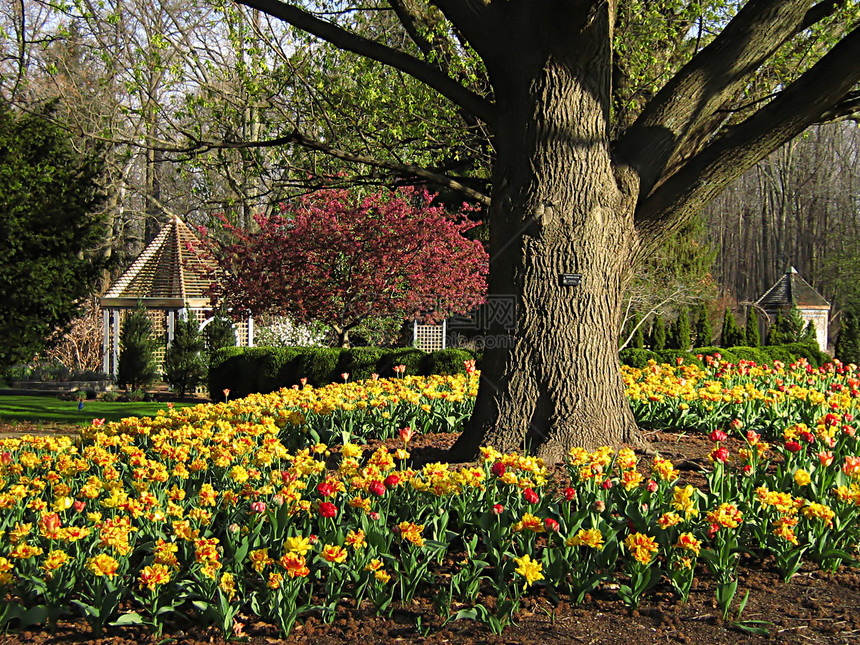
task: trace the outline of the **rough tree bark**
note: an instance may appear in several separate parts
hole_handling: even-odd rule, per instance
[[[507,77],[495,139],[497,155],[493,178],[494,193],[489,218],[491,222],[489,299],[495,311],[507,305],[516,306],[516,327],[512,332],[495,325],[485,354],[476,412],[454,449],[455,457],[468,458],[484,443],[507,451],[526,447],[549,461],[559,461],[573,445],[640,444],[639,434],[626,398],[618,360],[618,335],[622,297],[638,245],[634,225],[635,196],[617,183],[608,143],[610,88],[610,17],[605,8],[585,27],[558,21],[558,16],[511,16],[507,36],[513,40],[509,58],[503,62]],[[580,274],[579,285],[562,286],[561,274]],[[568,30],[579,28],[580,37],[573,41]],[[528,39],[530,47],[515,45],[517,39]]]

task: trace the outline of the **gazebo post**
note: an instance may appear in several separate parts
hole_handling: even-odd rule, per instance
[[[115,379],[118,375],[119,345],[120,326],[119,323],[119,309],[111,309],[112,323],[112,344],[111,351],[112,359],[111,374]]]
[[[109,374],[111,370],[110,361],[110,338],[111,334],[110,325],[110,310],[104,309],[102,313],[103,321],[103,327],[102,331],[103,335],[102,341],[102,352],[103,356],[102,367],[102,372],[105,374]]]

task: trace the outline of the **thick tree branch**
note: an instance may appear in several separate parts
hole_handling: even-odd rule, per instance
[[[811,68],[779,94],[775,99],[744,121],[733,127],[688,161],[657,190],[639,204],[636,215],[637,227],[646,246],[659,239],[666,231],[676,229],[733,180],[781,145],[799,135],[809,126],[822,120],[844,101],[857,100],[855,87],[860,80],[860,26],[848,34]]]
[[[482,97],[470,91],[436,68],[410,55],[364,38],[348,31],[332,23],[319,19],[294,5],[276,0],[236,0],[237,3],[256,9],[292,25],[328,42],[341,49],[352,52],[402,71],[434,89],[463,109],[491,125],[495,119],[495,111],[493,105]]]
[[[829,123],[841,120],[852,120],[860,122],[860,90],[855,90],[850,92],[831,109],[825,112],[816,123],[822,124]]]
[[[387,0],[398,19],[411,39],[425,56],[429,56],[434,50],[432,43],[425,38],[420,32],[416,23],[416,16],[413,15],[402,0]]]
[[[497,45],[495,38],[498,34],[497,23],[492,13],[491,3],[486,0],[430,0],[460,32],[485,62],[489,64],[494,54],[495,45]]]
[[[810,0],[750,0],[718,36],[675,75],[648,105],[617,146],[616,153],[620,162],[628,164],[638,172],[643,194],[647,194],[657,186],[686,142],[704,140],[722,123],[715,115],[761,65],[794,33],[808,11]]]
[[[845,0],[823,0],[808,10],[796,32],[797,33],[809,28],[828,17],[832,15],[836,12],[840,5],[845,3]]]

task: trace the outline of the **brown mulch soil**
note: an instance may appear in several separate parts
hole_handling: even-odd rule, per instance
[[[305,616],[288,639],[279,639],[276,628],[242,615],[246,642],[256,644],[305,643],[320,645],[355,643],[366,645],[408,642],[433,644],[454,643],[596,643],[632,645],[658,643],[683,643],[691,645],[758,642],[795,643],[860,643],[860,570],[845,568],[831,574],[807,565],[786,585],[768,560],[742,562],[738,599],[749,590],[749,600],[741,620],[768,620],[768,636],[754,636],[722,621],[714,599],[714,581],[704,572],[695,582],[689,601],[682,605],[665,586],[647,596],[635,612],[625,607],[612,590],[601,590],[575,608],[564,602],[556,605],[538,591],[525,598],[515,626],[508,627],[501,636],[493,635],[485,625],[465,619],[444,625],[434,609],[431,591],[409,605],[394,604],[390,616],[377,616],[366,608],[344,607],[332,624],[323,624],[317,615]],[[79,643],[127,644],[168,642],[191,645],[225,642],[215,628],[203,629],[188,623],[175,624],[160,638],[141,628],[117,628],[103,638],[95,639],[86,624],[79,622],[62,622],[53,636],[42,630],[0,635],[0,645]],[[698,470],[713,444],[705,436],[654,432],[647,434],[654,449],[675,462],[682,471],[682,478],[692,483],[702,483]],[[444,449],[453,444],[453,435],[441,434],[416,437],[410,447],[414,457],[426,462],[444,459]],[[12,431],[64,432],[63,426],[13,427],[0,425],[0,436]],[[417,618],[429,632],[424,637],[416,627]],[[494,599],[479,597],[478,602],[492,606]]]

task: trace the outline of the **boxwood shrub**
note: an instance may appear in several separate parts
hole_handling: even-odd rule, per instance
[[[767,364],[772,365],[774,361],[780,361],[787,365],[796,361],[797,359],[787,348],[786,346],[778,345],[776,346],[762,346],[760,349],[768,358]]]
[[[647,366],[649,360],[654,360],[660,364],[661,360],[657,353],[647,349],[635,348],[625,348],[618,353],[622,364],[635,368],[642,369]]]
[[[696,353],[688,351],[670,349],[657,352],[658,357],[658,362],[663,363],[667,363],[671,365],[677,365],[677,359],[683,359],[683,365],[694,365],[700,367],[704,367],[704,361],[699,359],[698,358]]]
[[[386,350],[376,347],[359,347],[341,351],[337,364],[336,371],[340,379],[340,374],[349,373],[349,380],[354,381],[369,379],[373,373],[377,373],[378,365],[385,354]]]
[[[377,365],[377,373],[384,378],[390,378],[395,376],[394,367],[400,365],[406,365],[405,375],[424,375],[422,362],[426,353],[421,350],[413,348],[400,348],[388,352],[381,358]]]
[[[424,356],[422,363],[422,372],[426,374],[438,374],[449,375],[465,373],[465,362],[471,360],[475,360],[475,355],[468,350],[451,348],[429,353]]]
[[[791,343],[783,346],[796,357],[795,360],[800,357],[806,358],[809,363],[815,367],[819,367],[824,364],[831,361],[830,356],[821,351],[816,347],[812,345],[803,343]]]
[[[394,376],[394,365],[406,365],[405,375],[452,374],[465,372],[463,361],[475,358],[474,354],[466,350],[448,349],[428,354],[415,348],[404,348],[392,350],[373,347],[361,347],[348,349],[291,347],[286,348],[255,347],[251,348],[231,347],[218,350],[210,356],[208,379],[210,398],[223,401],[223,389],[230,389],[230,398],[242,397],[255,392],[266,393],[299,384],[302,378],[306,378],[308,384],[318,387],[343,381],[341,374],[349,372],[349,381],[369,379],[373,373],[389,378]]]
[[[719,353],[724,361],[736,364],[739,359],[731,350],[731,348],[726,348],[711,346],[706,347],[694,348],[691,352],[697,355],[700,354],[703,356],[703,362],[706,363],[704,357]]]
[[[772,363],[772,360],[767,353],[758,348],[746,346],[729,347],[729,351],[733,354],[740,360],[751,362],[754,362],[759,365]]]

